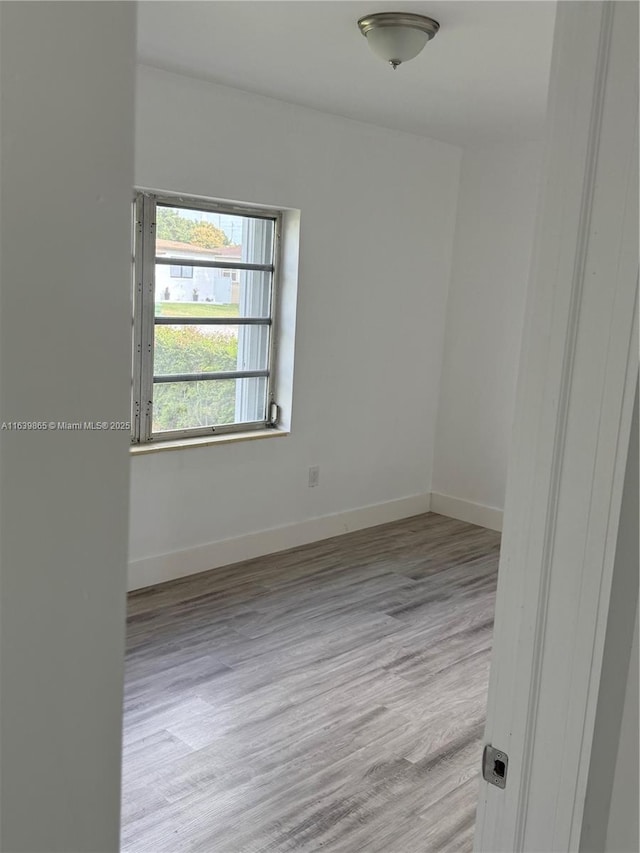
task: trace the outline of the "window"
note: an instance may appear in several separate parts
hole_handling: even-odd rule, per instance
[[[193,267],[189,266],[179,265],[170,265],[170,278],[193,278]]]
[[[139,443],[275,427],[279,410],[275,403],[274,372],[274,314],[278,251],[282,213],[270,210],[139,192],[135,201],[134,351],[132,407],[133,443]]]

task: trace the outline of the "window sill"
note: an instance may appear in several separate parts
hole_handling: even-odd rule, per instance
[[[257,440],[268,438],[288,436],[289,432],[285,430],[271,429],[232,433],[228,433],[215,436],[207,436],[160,441],[130,446],[130,454],[134,456],[165,451],[211,446],[215,445]]]

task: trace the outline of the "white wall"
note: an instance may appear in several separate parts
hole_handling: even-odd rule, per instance
[[[634,853],[640,849],[639,830],[639,702],[639,671],[638,616],[636,611],[632,649],[628,673],[613,784],[605,845],[605,853]]]
[[[638,803],[639,794],[638,643],[639,542],[638,537],[638,521],[640,514],[638,485],[639,469],[638,399],[636,395],[623,493],[598,700],[580,846],[581,853],[635,853],[639,850]]]
[[[152,558],[201,546],[271,528],[295,525],[268,543],[268,549],[283,548],[358,524],[411,514],[428,508],[445,314],[461,151],[448,145],[308,110],[210,83],[142,67],[138,79],[136,183],[144,187],[301,209],[301,232],[293,423],[290,437],[138,456],[132,459],[131,572],[134,585],[251,555],[256,549],[205,547],[194,561],[185,553],[158,560]],[[388,504],[378,515],[341,516],[328,526],[294,527],[312,519],[373,505]],[[308,489],[308,466],[320,465],[320,487]]]
[[[1,147],[0,180],[0,422],[41,421],[128,420],[130,380],[130,206],[133,165],[135,6],[129,3],[1,3],[0,8]],[[0,849],[9,853],[101,853],[118,850],[122,674],[129,482],[128,437],[126,432],[0,431]]]
[[[504,499],[509,441],[512,423],[525,298],[532,245],[541,161],[541,145],[531,143],[517,146],[507,144],[466,149],[463,157],[454,247],[452,273],[447,309],[445,342],[434,458],[432,509],[500,529]]]

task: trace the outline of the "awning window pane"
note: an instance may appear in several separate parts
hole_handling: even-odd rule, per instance
[[[233,380],[214,380],[203,382],[174,382],[154,386],[153,419],[153,433],[175,430],[193,429],[237,423],[249,423],[266,420],[266,378],[244,378]]]
[[[171,265],[155,264],[155,316],[194,317],[268,317],[270,313],[272,272],[202,267],[175,267]],[[191,271],[191,276],[176,277],[171,272],[176,269]]]
[[[176,206],[169,206],[158,203],[156,210],[156,255],[178,259],[182,258],[263,264],[272,264],[273,258],[274,220],[215,212]]]
[[[253,325],[248,326],[174,325],[156,325],[154,332],[154,376],[175,374],[262,370],[268,369],[269,327]]]

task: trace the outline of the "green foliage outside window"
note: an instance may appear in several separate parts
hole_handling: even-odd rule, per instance
[[[230,241],[225,232],[208,222],[204,221],[196,221],[192,219],[180,216],[179,212],[172,208],[158,206],[156,213],[156,232],[157,238],[191,244],[198,247],[211,248],[230,245]]]
[[[232,423],[235,419],[236,380],[215,380],[200,382],[159,383],[154,385],[153,430],[160,431]],[[154,371],[155,375],[182,373],[200,373],[216,371],[232,371],[237,369],[238,340],[235,335],[223,332],[203,333],[191,327],[175,328],[168,326],[156,326],[155,334]]]

